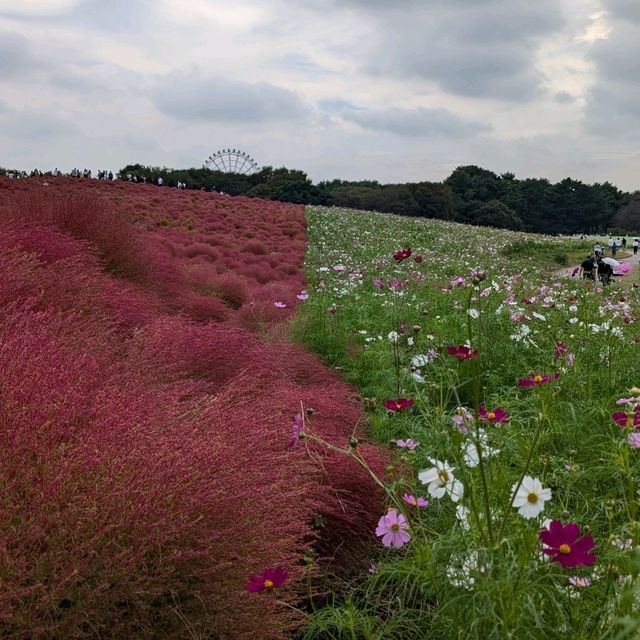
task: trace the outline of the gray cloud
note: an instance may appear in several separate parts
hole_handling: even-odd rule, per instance
[[[0,79],[5,78],[20,78],[37,67],[38,60],[32,54],[29,48],[27,39],[24,36],[6,31],[0,30]]]
[[[605,0],[604,5],[610,16],[635,23],[640,25],[640,4],[635,0]]]
[[[575,102],[575,98],[572,94],[564,90],[554,92],[553,97],[554,101],[560,104],[569,104]]]
[[[596,68],[596,80],[588,93],[585,114],[585,126],[590,133],[600,136],[619,136],[621,140],[636,139],[640,138],[640,79],[637,72],[640,67],[640,49],[637,44],[640,39],[640,26],[625,21],[616,24],[608,38],[596,41],[591,50],[591,58]]]
[[[48,113],[13,109],[5,104],[3,109],[0,104],[0,128],[14,139],[26,141],[36,141],[43,142],[55,138],[61,138],[78,131],[73,125],[59,117]]]
[[[265,82],[250,83],[215,75],[206,75],[194,70],[185,74],[174,72],[159,79],[152,92],[152,99],[157,108],[167,115],[177,118],[216,122],[255,122],[298,120],[308,114],[311,108],[294,92]]]
[[[500,99],[517,102],[527,102],[539,95],[544,78],[536,66],[535,54],[539,40],[560,30],[566,24],[560,3],[548,1],[534,3],[517,0],[491,0],[481,3],[458,0],[454,5],[438,1],[427,10],[419,9],[409,12],[388,13],[375,24],[377,45],[369,52],[370,60],[364,67],[372,74],[405,77],[436,82],[441,88],[450,93],[463,96]]]
[[[336,110],[343,120],[357,124],[364,129],[376,131],[382,131],[405,137],[434,137],[459,138],[491,130],[489,126],[478,122],[469,122],[444,109],[426,108],[420,107],[413,109],[397,108],[375,109],[366,109],[343,105]]]

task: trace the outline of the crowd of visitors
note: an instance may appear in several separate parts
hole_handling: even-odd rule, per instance
[[[35,169],[29,173],[25,171],[11,171],[6,173],[7,177],[13,179],[22,179],[30,177],[45,177],[50,176],[54,177],[65,176],[77,178],[95,179],[102,180],[111,181],[119,179],[131,182],[144,184],[148,183],[146,176],[139,176],[129,173],[123,175],[115,174],[110,170],[98,170],[95,175],[91,169],[83,169],[73,168],[70,172],[65,174],[56,167],[51,172],[44,172],[38,169]],[[176,184],[166,184],[162,176],[157,176],[151,183],[160,186],[170,186],[185,191],[188,187],[186,181],[178,180]],[[211,191],[216,191],[213,187]]]

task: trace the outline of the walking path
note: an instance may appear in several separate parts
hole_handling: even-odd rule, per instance
[[[640,251],[635,255],[632,253],[623,258],[616,257],[615,259],[622,264],[630,264],[635,265],[640,264]],[[575,269],[579,267],[579,265],[575,265],[570,267],[566,267],[558,271],[558,275],[569,277],[571,277]],[[620,276],[620,278],[625,278],[628,282],[630,279],[630,275],[634,272],[634,268],[628,273],[624,276]]]

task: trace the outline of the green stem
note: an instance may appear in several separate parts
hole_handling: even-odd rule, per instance
[[[500,527],[498,531],[497,540],[499,541],[506,525],[507,520],[516,495],[527,473],[542,431],[542,426],[546,418],[543,416],[539,417],[538,422],[527,458],[518,482],[515,486],[509,501],[504,512]]]

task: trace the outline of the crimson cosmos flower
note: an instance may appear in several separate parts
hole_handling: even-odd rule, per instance
[[[510,418],[510,414],[504,409],[500,407],[495,408],[489,411],[481,404],[478,408],[479,419],[485,422],[492,423],[504,423],[508,422]]]
[[[266,569],[261,576],[252,575],[249,581],[245,584],[245,588],[249,591],[255,593],[273,589],[282,585],[288,579],[288,574],[286,570],[280,567]]]
[[[399,398],[395,400],[389,400],[385,401],[384,406],[389,410],[393,412],[397,412],[410,407],[414,404],[414,400],[405,398]]]
[[[459,346],[453,346],[447,347],[448,354],[461,360],[466,360],[474,358],[478,356],[479,350],[471,350],[468,346],[464,345]]]
[[[564,567],[574,567],[582,565],[592,565],[596,560],[596,556],[590,553],[595,545],[592,536],[586,536],[579,538],[580,530],[577,524],[569,523],[563,526],[559,520],[553,520],[546,529],[539,532],[539,538],[546,546],[542,551],[547,555],[552,556],[552,561],[557,562]]]
[[[517,384],[521,387],[526,387],[539,386],[547,383],[552,380],[556,380],[559,378],[560,374],[556,372],[551,376],[543,375],[535,373],[531,373],[528,378],[519,379]]]
[[[560,358],[565,354],[567,350],[567,346],[561,341],[556,341],[558,342],[555,342],[554,350],[554,354],[555,358]]]
[[[620,426],[624,428],[640,428],[640,413],[634,411],[633,415],[625,412],[616,412],[611,415],[612,419]]]
[[[398,250],[394,255],[394,259],[400,262],[408,258],[412,255],[412,251],[410,247],[407,247],[409,248]]]

